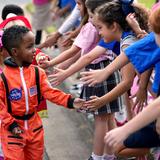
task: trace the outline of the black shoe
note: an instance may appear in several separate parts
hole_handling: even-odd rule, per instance
[[[92,156],[89,156],[91,157],[87,160],[93,160]]]

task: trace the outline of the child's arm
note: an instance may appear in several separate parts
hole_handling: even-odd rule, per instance
[[[38,46],[39,49],[46,48],[54,46],[54,45],[57,41],[62,35],[62,34],[57,31],[58,32],[55,32],[50,35],[48,35],[46,40]]]
[[[158,98],[150,104],[141,112],[127,123],[124,126],[114,129],[107,133],[105,137],[105,141],[109,146],[116,147],[118,144],[123,143],[124,140],[131,134],[142,128],[152,122],[156,119],[159,118],[160,114],[160,97]]]
[[[77,61],[67,69],[65,70],[57,70],[57,73],[53,75],[49,76],[50,77],[53,84],[54,85],[58,85],[64,81],[62,80],[64,80],[73,74],[79,71],[87,65],[91,63],[94,59],[98,58],[98,57],[106,52],[106,49],[102,47],[98,46],[97,46],[87,54],[83,56]]]
[[[47,40],[38,46],[41,49],[45,47],[52,47],[57,41],[60,37],[73,28],[74,28],[78,20],[81,16],[80,17],[80,12],[77,6],[77,4],[74,9],[70,15],[63,23],[58,30],[58,31],[55,32],[47,38]],[[82,23],[81,23],[79,27],[76,28],[77,33],[82,26],[83,26]]]
[[[139,88],[137,92],[134,96],[135,97],[136,95],[136,99],[133,105],[133,110],[134,110],[136,106],[137,113],[143,109],[143,107],[147,105],[147,94],[148,88],[147,90],[149,81],[152,71],[152,69],[150,69],[146,71],[140,75],[140,80],[138,86],[139,84]]]
[[[81,52],[78,52],[76,55],[63,62],[56,66],[56,67],[60,69],[64,69],[64,70],[68,68],[77,61],[78,61],[81,56]]]
[[[122,52],[115,60],[103,69],[101,70],[95,70],[82,72],[81,75],[84,77],[80,79],[83,81],[84,81],[84,83],[89,85],[90,86],[94,85],[98,83],[100,83],[104,81],[106,79],[115,71],[121,68],[128,63],[129,63],[129,60],[127,56]]]
[[[71,40],[73,43],[73,39],[76,38],[76,37],[79,33],[82,27],[83,26],[80,26],[75,29],[76,30],[70,31],[64,34],[65,37],[63,41],[62,39],[62,46],[67,46],[65,47],[69,46],[70,42],[71,44]]]
[[[129,25],[132,29],[138,38],[140,38],[140,39],[147,35],[147,32],[141,29],[138,22],[135,17],[135,14],[133,13],[132,13],[128,14],[128,16],[126,17],[126,21],[127,21]]]
[[[47,77],[44,71],[40,69],[39,68],[40,78],[40,84],[42,96],[46,99],[58,105],[64,106],[66,108],[81,108],[84,102],[85,101],[78,98],[74,99],[70,94],[67,94],[63,92],[62,91],[52,87],[48,80],[47,81]]]
[[[106,104],[107,104],[123,94],[128,91],[131,87],[133,83],[133,80],[135,75],[135,71],[132,65],[132,64],[128,63],[130,64],[128,64],[121,69],[122,77],[122,81],[114,88],[109,92],[103,96],[98,98],[99,97],[93,96],[95,97],[90,97],[93,99],[85,103],[85,107],[90,110],[94,110],[99,108]]]
[[[57,65],[58,64],[65,61],[66,60],[70,58],[76,54],[82,49],[74,45],[72,45],[72,47],[65,51],[60,54],[60,55],[49,61],[43,61],[39,62],[42,64],[40,66],[43,68],[45,68]]]

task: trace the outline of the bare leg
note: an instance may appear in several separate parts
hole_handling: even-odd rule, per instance
[[[108,114],[108,122],[107,120],[108,124],[108,131],[105,132],[107,132],[117,127],[116,124],[114,114]],[[104,152],[104,154],[107,154],[112,155],[113,153],[113,152],[110,148],[110,147],[105,145]]]
[[[103,155],[104,147],[105,146],[104,141],[104,137],[106,133],[107,130],[108,132],[107,120],[108,122],[108,114],[103,114],[105,115],[96,115],[95,118],[95,126],[94,135],[93,146],[93,150],[94,154],[101,156]]]

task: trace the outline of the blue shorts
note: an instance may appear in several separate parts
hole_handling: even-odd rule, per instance
[[[156,127],[155,125],[156,123],[154,122],[150,124],[138,131],[130,135],[124,142],[124,146],[128,148],[146,148],[159,147],[160,145],[160,138],[156,131]]]

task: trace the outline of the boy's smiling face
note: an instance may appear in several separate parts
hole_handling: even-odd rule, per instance
[[[15,48],[14,58],[16,61],[16,62],[19,66],[23,66],[28,65],[32,63],[35,52],[34,43],[35,45],[34,41],[35,43],[35,38],[34,34],[30,31],[24,35],[22,39],[22,41],[17,48]]]

